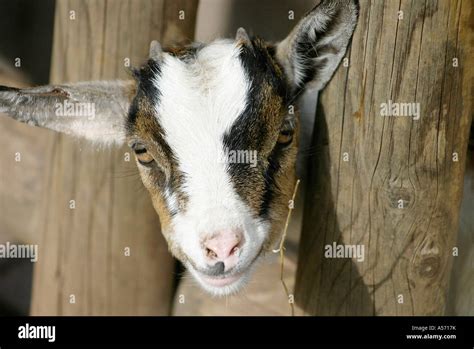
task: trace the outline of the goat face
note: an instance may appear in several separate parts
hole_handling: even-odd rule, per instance
[[[193,45],[163,51],[158,43],[152,43],[149,62],[134,72],[135,82],[89,82],[20,90],[0,87],[0,112],[6,112],[18,120],[102,143],[128,143],[135,153],[138,168],[144,184],[150,193],[171,252],[183,262],[203,287],[211,293],[221,295],[237,292],[247,280],[254,264],[260,255],[274,245],[281,234],[282,226],[295,182],[295,163],[298,139],[298,117],[293,105],[297,96],[307,87],[322,89],[334,72],[344,55],[357,20],[357,6],[354,0],[325,0],[306,15],[284,41],[273,46],[257,38],[250,39],[243,29],[239,29],[235,40],[221,40],[205,45]],[[58,113],[58,106],[89,103],[93,105],[94,116]]]
[[[227,293],[238,288],[239,282],[232,282],[246,273],[259,254],[270,247],[278,236],[295,180],[295,161],[297,149],[297,117],[289,106],[290,89],[282,69],[269,52],[262,40],[217,41],[206,46],[182,48],[174,53],[161,53],[136,72],[138,83],[137,94],[131,105],[127,123],[128,142],[136,154],[137,164],[144,183],[151,195],[162,222],[162,229],[172,251],[191,271],[205,288],[215,293]]]

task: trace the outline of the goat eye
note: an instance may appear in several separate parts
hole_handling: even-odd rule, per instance
[[[151,164],[154,160],[153,156],[149,153],[145,147],[139,146],[135,148],[134,147],[134,151],[136,156],[139,163],[143,165],[147,165]]]
[[[292,142],[293,138],[293,134],[294,134],[293,130],[281,130],[277,141],[279,145],[283,146],[287,146],[288,145]]]

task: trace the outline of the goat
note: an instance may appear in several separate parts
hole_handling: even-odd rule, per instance
[[[97,144],[110,145],[127,143],[134,152],[141,179],[150,194],[170,250],[189,270],[203,288],[212,294],[225,295],[237,292],[249,279],[256,260],[275,245],[281,234],[288,203],[294,188],[299,125],[298,112],[292,113],[293,104],[302,91],[309,88],[321,90],[330,79],[344,56],[358,18],[358,4],[356,0],[324,0],[307,14],[284,40],[276,44],[268,43],[257,37],[250,38],[244,29],[238,29],[235,40],[220,39],[207,44],[193,44],[164,50],[158,42],[151,42],[149,60],[142,67],[133,70],[134,81],[98,81],[20,89],[0,86],[0,110],[19,121],[87,139]]]

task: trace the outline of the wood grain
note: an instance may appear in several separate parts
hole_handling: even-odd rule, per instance
[[[129,149],[94,149],[86,144],[62,135],[53,134],[45,156],[44,177],[45,195],[42,199],[42,225],[38,227],[40,259],[35,268],[31,314],[36,315],[165,315],[170,311],[174,262],[161,235],[159,222],[148,195],[143,188],[133,161],[124,162],[124,155]],[[125,63],[128,58],[132,66],[140,65],[147,57],[149,44],[152,39],[162,40],[165,45],[172,39],[181,40],[186,36],[192,38],[197,4],[194,0],[172,2],[175,7],[188,9],[185,21],[179,20],[178,13],[167,8],[169,1],[151,0],[117,0],[111,1],[69,0],[56,3],[55,30],[51,77],[52,83],[102,79],[128,78]],[[165,38],[166,27],[172,24],[179,29]],[[76,209],[70,209],[70,200],[75,200]],[[75,20],[70,19],[70,11],[75,11]],[[124,250],[130,247],[130,256],[125,256]],[[71,295],[75,296],[75,303],[71,303]]]
[[[309,314],[326,315],[442,315],[445,310],[452,259],[452,250],[456,243],[468,138],[473,108],[473,31],[474,15],[472,2],[462,0],[403,0],[399,1],[361,1],[360,18],[349,53],[350,67],[341,66],[321,97],[315,128],[313,144],[316,149],[310,170],[297,275],[296,300]],[[365,246],[365,259],[362,263],[349,258],[331,259],[324,257],[324,248],[335,241],[340,244],[359,244]],[[417,121],[407,116],[380,116],[380,106],[390,100],[401,103],[420,103],[421,119]],[[452,58],[458,58],[459,66],[453,67]],[[459,161],[453,161],[452,153],[458,153]],[[344,153],[348,154],[349,160],[344,162]],[[403,19],[399,19],[399,11],[403,12]]]

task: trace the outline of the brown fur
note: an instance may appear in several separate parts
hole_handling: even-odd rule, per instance
[[[187,261],[192,263],[175,243],[172,234],[172,215],[167,206],[160,184],[160,175],[170,179],[171,186],[179,201],[180,209],[185,209],[187,199],[179,190],[181,179],[175,175],[180,173],[170,153],[171,149],[166,149],[166,144],[163,138],[163,131],[154,114],[154,108],[146,98],[142,97],[138,102],[138,108],[131,138],[136,138],[145,143],[147,149],[155,159],[156,164],[152,167],[147,167],[137,164],[144,184],[151,196],[154,207],[160,218],[163,233],[168,243],[169,248],[173,255],[182,261]],[[260,89],[258,117],[253,128],[249,129],[250,134],[248,150],[258,150],[259,165],[253,169],[248,177],[234,179],[235,188],[257,217],[263,201],[265,185],[265,180],[261,173],[269,165],[268,158],[276,146],[278,138],[288,112],[282,96],[277,93],[269,82],[264,81]],[[262,249],[267,251],[275,246],[281,235],[283,226],[288,210],[288,203],[292,195],[295,182],[295,163],[296,159],[298,131],[297,127],[298,123],[295,119],[296,127],[293,142],[284,150],[279,158],[280,170],[274,174],[275,182],[277,188],[271,202],[269,213],[270,233]],[[175,47],[167,51],[180,58],[187,55],[190,50],[186,47]],[[274,70],[279,77],[283,79],[283,72],[279,65],[269,56],[268,62],[274,65]],[[264,45],[259,40],[255,45]]]
[[[181,179],[172,177],[172,173],[177,173],[177,165],[164,150],[162,146],[158,146],[158,143],[162,142],[163,131],[155,117],[151,104],[144,98],[139,101],[139,106],[136,118],[134,132],[130,139],[137,138],[146,143],[147,149],[155,159],[154,167],[148,168],[140,165],[137,160],[137,165],[143,182],[150,194],[155,209],[160,219],[163,234],[168,243],[168,247],[174,256],[181,260],[185,257],[177,245],[175,245],[171,236],[171,214],[166,204],[160,185],[161,180],[159,177],[163,175],[168,178],[171,178],[171,186],[176,188],[174,191],[178,197],[180,206],[185,207],[186,197],[178,190]]]

